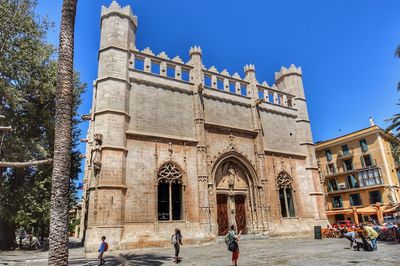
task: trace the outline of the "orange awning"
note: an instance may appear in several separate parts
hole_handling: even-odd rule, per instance
[[[341,214],[348,214],[352,213],[352,210],[350,209],[345,209],[341,210],[336,210],[330,211],[326,211],[326,215],[329,216],[331,216]]]
[[[390,206],[386,206],[386,207],[383,211],[383,213],[393,213],[399,211],[400,211],[400,204],[395,204],[397,205]]]
[[[373,215],[377,213],[377,209],[376,208],[371,206],[366,206],[368,207],[358,208],[356,210],[358,214],[367,215]]]

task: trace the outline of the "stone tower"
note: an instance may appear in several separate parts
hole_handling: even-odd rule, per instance
[[[296,67],[292,64],[288,69],[284,67],[281,68],[280,72],[275,72],[275,77],[277,89],[295,95],[293,105],[298,111],[298,115],[296,119],[296,132],[302,153],[307,155],[305,170],[305,177],[304,182],[311,182],[304,191],[305,195],[310,194],[315,197],[315,200],[311,197],[309,201],[305,202],[307,210],[313,210],[315,214],[308,214],[318,217],[322,220],[326,220],[327,219],[325,214],[324,201],[322,189],[322,185],[319,178],[317,160],[316,161],[315,151],[307,107],[302,78],[302,72],[300,67]]]
[[[137,26],[137,18],[133,15],[130,6],[122,8],[114,1],[109,7],[102,7],[101,16],[101,34],[99,54],[98,78],[95,83],[93,109],[92,107],[95,134],[102,137],[101,154],[101,169],[98,176],[92,171],[93,177],[90,181],[90,194],[88,224],[86,242],[91,243],[96,242],[103,234],[117,247],[122,232],[123,206],[124,202],[123,198],[126,191],[125,181],[126,163],[126,138],[125,131],[129,122],[129,97],[131,85],[129,81],[130,50],[135,48],[135,34]]]

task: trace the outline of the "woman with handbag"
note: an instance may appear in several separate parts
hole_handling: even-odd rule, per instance
[[[228,248],[232,253],[232,264],[233,266],[237,266],[237,262],[239,255],[239,248],[238,244],[239,238],[242,232],[240,230],[239,234],[236,234],[236,229],[235,225],[231,225],[231,229],[228,234],[229,241]]]

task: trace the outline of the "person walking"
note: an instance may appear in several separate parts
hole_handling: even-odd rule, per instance
[[[106,252],[108,249],[108,244],[109,243],[105,242],[106,238],[105,236],[102,236],[101,240],[102,240],[100,247],[98,251],[99,252],[98,259],[100,259],[100,264],[98,265],[104,265],[105,263],[105,261],[103,257],[105,251]]]
[[[27,234],[26,233],[25,229],[21,226],[18,230],[19,244],[19,248],[22,248],[22,243],[24,239],[25,239]]]
[[[374,251],[378,250],[377,249],[377,239],[379,235],[379,233],[375,231],[372,227],[367,225],[361,224],[360,227],[366,234],[371,241],[371,244]]]
[[[182,235],[180,229],[176,228],[174,233],[171,238],[171,243],[173,244],[175,253],[174,260],[175,263],[179,263],[181,260],[181,258],[179,256],[180,249],[180,245],[182,245]]]
[[[232,264],[233,266],[237,266],[237,262],[239,257],[239,248],[238,243],[240,236],[242,232],[240,230],[239,234],[236,234],[236,229],[235,225],[231,225],[231,230],[229,231],[227,236],[228,240],[228,250],[232,252]]]

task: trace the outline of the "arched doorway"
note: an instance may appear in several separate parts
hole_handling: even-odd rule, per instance
[[[233,154],[230,156],[226,156],[215,164],[213,174],[214,178],[217,210],[216,213],[216,219],[218,227],[218,235],[225,235],[228,231],[231,224],[235,224],[238,230],[244,234],[250,231],[255,231],[251,227],[256,219],[255,214],[257,206],[254,185],[254,170],[250,167],[251,169],[239,158]]]

